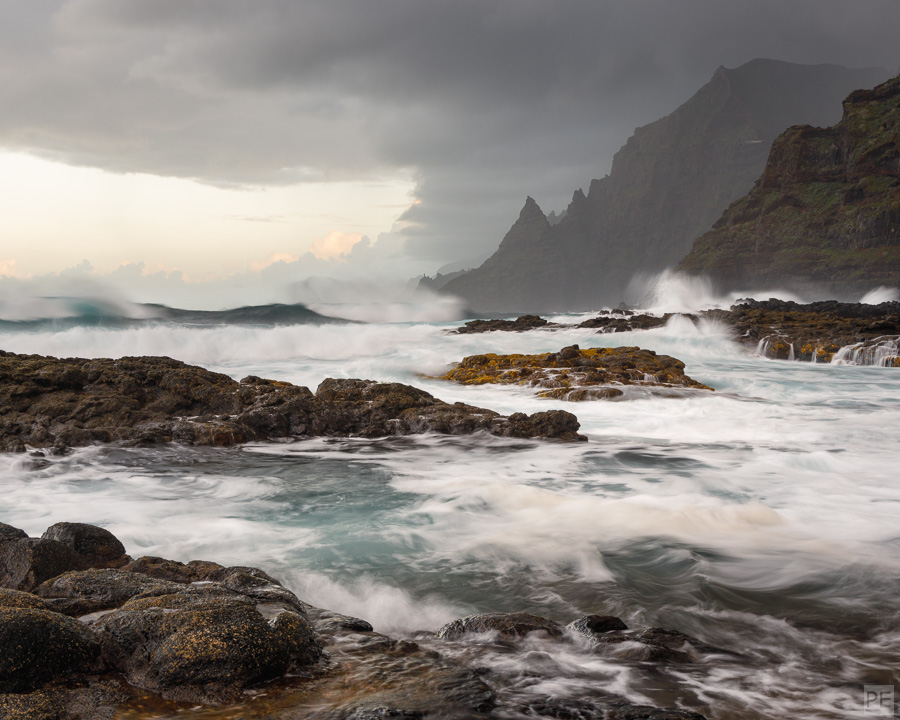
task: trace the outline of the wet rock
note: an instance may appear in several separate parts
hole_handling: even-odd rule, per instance
[[[18,692],[28,692],[53,679],[65,677],[71,674],[102,670],[102,666],[99,660],[99,645],[93,633],[82,623],[58,613],[34,608],[0,607],[0,647],[3,651],[0,655],[0,693]]]
[[[587,637],[592,637],[598,634],[627,630],[626,624],[619,617],[604,615],[586,615],[568,624],[566,627],[575,631]]]
[[[27,608],[47,610],[53,609],[43,600],[30,593],[11,589],[0,588],[0,608]]]
[[[82,523],[61,522],[51,526],[43,533],[42,538],[48,540],[54,540],[73,549],[81,561],[81,569],[96,568],[117,568],[126,564],[132,559],[126,555],[124,546],[113,534],[104,528]]]
[[[603,655],[612,657],[621,661],[633,661],[663,663],[689,663],[695,661],[695,656],[686,651],[672,648],[648,639],[641,639],[638,635],[615,633],[593,635],[592,639],[595,643],[594,647],[595,651]]]
[[[30,693],[18,693],[0,694],[0,720],[65,720],[69,715],[60,701],[53,694],[38,691]]]
[[[345,675],[328,675],[320,689],[323,697],[337,697],[342,699],[333,710],[321,713],[323,720],[344,720],[348,717],[428,717],[439,716],[448,720],[472,720],[486,717],[495,705],[494,695],[486,683],[473,671],[443,658],[437,653],[412,642],[394,640],[378,633],[361,631],[338,633],[328,638],[327,650],[333,666],[340,667]]]
[[[91,569],[82,571],[71,571],[44,582],[34,590],[35,594],[44,600],[56,611],[69,615],[78,616],[118,607],[131,598],[168,594],[180,590],[182,586],[169,581],[161,580],[137,573],[114,569]]]
[[[15,540],[27,538],[29,536],[24,531],[4,523],[0,523],[0,543],[11,540]]]
[[[353,709],[350,714],[345,716],[347,720],[383,720],[393,718],[400,720],[420,720],[427,717],[427,711],[419,710],[408,710],[382,705],[368,705]]]
[[[637,330],[644,330],[664,326],[672,316],[670,312],[661,317],[644,314],[632,314],[622,317],[618,317],[607,315],[598,316],[579,323],[576,327],[590,329],[596,329],[602,333],[627,332]]]
[[[466,322],[464,326],[457,328],[456,332],[460,334],[469,334],[498,331],[521,332],[537,328],[552,327],[558,327],[556,324],[551,324],[545,319],[535,315],[524,315],[512,320],[493,319],[489,320],[475,320]]]
[[[479,634],[490,633],[494,634],[500,639],[507,640],[523,637],[532,633],[540,633],[542,636],[556,638],[563,636],[563,629],[561,625],[545,618],[527,613],[487,613],[473,615],[452,621],[438,630],[437,637],[446,640],[457,640],[471,634]]]
[[[191,561],[185,564],[180,562],[152,556],[143,556],[122,567],[123,571],[134,572],[149,576],[157,579],[186,584],[206,579],[210,573],[224,567],[216,563],[207,561]]]
[[[461,434],[483,431],[501,435],[509,428],[505,418],[492,411],[459,404],[447,404],[419,389],[406,385],[354,379],[326,379],[314,394],[307,388],[249,376],[239,383],[229,377],[162,357],[134,357],[90,360],[21,355],[0,351],[0,452],[26,443],[36,447],[79,446],[102,442],[141,445],[174,442],[196,445],[228,446],[254,440],[329,435],[373,437],[431,432]]]
[[[880,364],[900,368],[900,302],[894,301],[873,305],[861,303],[843,303],[833,300],[804,304],[772,298],[766,301],[742,300],[727,310],[708,310],[703,315],[730,325],[744,345],[771,359],[829,363],[842,348],[857,345],[861,346],[861,364]],[[865,345],[872,348],[867,359]]]
[[[206,581],[214,582],[223,587],[251,598],[258,602],[283,603],[290,606],[302,614],[306,614],[306,606],[290,591],[283,587],[281,583],[260,569],[242,566],[215,569],[207,575]]]
[[[270,622],[271,626],[275,632],[283,641],[286,646],[289,657],[293,665],[301,667],[309,666],[318,662],[323,656],[322,647],[311,625],[306,617],[298,613],[287,610],[281,609]],[[256,610],[260,610],[259,605]]]
[[[188,588],[176,594],[131,599],[118,609],[99,618],[94,624],[109,662],[133,684],[174,700],[214,704],[235,701],[245,687],[282,676],[296,660],[307,661],[314,655],[308,647],[306,653],[297,650],[309,642],[308,626],[299,614],[275,627],[262,616],[251,599],[222,588],[210,588],[213,592]]]
[[[370,623],[362,619],[316,608],[310,608],[309,616],[312,623],[318,633],[329,636],[343,632],[372,632],[374,628]]]
[[[36,538],[27,538],[0,543],[0,586],[19,590],[30,591],[46,580],[57,576],[67,571],[79,568],[81,561],[79,557],[71,548],[56,541]]]
[[[466,357],[442,378],[468,385],[477,385],[491,383],[524,385],[541,389],[538,395],[567,400],[583,400],[616,397],[622,394],[621,386],[630,385],[654,388],[681,388],[712,389],[684,375],[684,362],[671,357],[635,347],[607,348],[582,348],[574,344],[555,353],[532,355],[513,354],[509,355],[486,354]]]
[[[705,643],[689,635],[674,630],[663,628],[649,628],[639,633],[636,637],[639,641],[650,644],[650,643],[664,647],[670,650],[685,653],[695,659],[699,654],[732,654],[727,651]]]

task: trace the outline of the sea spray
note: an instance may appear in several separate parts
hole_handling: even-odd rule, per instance
[[[900,563],[896,560],[897,448],[893,435],[900,406],[900,378],[892,367],[772,362],[743,351],[723,325],[675,316],[664,326],[650,331],[599,335],[588,329],[456,336],[450,323],[195,327],[160,323],[113,329],[85,328],[2,333],[0,347],[8,351],[90,356],[165,354],[240,376],[253,374],[315,385],[329,375],[412,382],[445,400],[466,402],[506,413],[561,408],[577,413],[590,442],[572,445],[479,436],[366,439],[322,438],[305,442],[261,444],[226,450],[187,448],[84,448],[62,457],[0,456],[3,520],[37,534],[57,519],[99,523],[123,539],[130,553],[260,566],[286,582],[308,602],[368,619],[379,629],[401,634],[435,629],[453,617],[481,611],[529,611],[566,623],[585,613],[616,613],[632,627],[673,626],[729,653],[649,672],[623,648],[605,655],[577,646],[528,645],[519,653],[476,646],[465,658],[505,676],[527,702],[546,692],[583,699],[600,687],[632,699],[670,705],[676,700],[713,718],[847,717],[864,682],[900,682],[895,605],[900,586]],[[483,352],[551,352],[575,343],[582,347],[636,345],[680,358],[691,376],[717,389],[689,396],[572,404],[535,397],[529,388],[457,385],[425,377],[468,355]]]

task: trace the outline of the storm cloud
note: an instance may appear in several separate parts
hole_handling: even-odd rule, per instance
[[[671,111],[701,86],[719,65],[734,67],[756,57],[897,69],[900,4],[895,0],[542,0],[331,0],[322,3],[291,0],[69,0],[26,3],[5,0],[0,33],[0,147],[108,170],[193,178],[209,184],[245,186],[345,180],[377,180],[402,174],[416,177],[418,203],[407,212],[398,235],[408,255],[431,267],[492,252],[529,193],[548,211],[563,209],[573,190],[608,172],[613,154],[635,128]]]

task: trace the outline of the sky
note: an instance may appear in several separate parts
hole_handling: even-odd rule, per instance
[[[564,209],[574,190],[609,172],[613,155],[635,129],[671,112],[705,83],[719,65],[734,67],[755,58],[899,69],[900,2],[893,0],[242,0],[0,0],[0,295],[65,293],[92,287],[115,288],[133,300],[206,307],[308,299],[303,293],[331,278],[344,287],[372,280],[400,281],[452,264],[475,265],[496,248],[529,194],[547,211]]]

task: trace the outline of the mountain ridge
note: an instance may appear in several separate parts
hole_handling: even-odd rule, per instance
[[[480,266],[447,282],[439,291],[461,297],[472,308],[502,312],[542,312],[584,309],[621,302],[635,273],[654,273],[676,264],[690,249],[692,241],[708,230],[729,204],[747,192],[764,167],[772,141],[800,115],[805,121],[836,120],[840,101],[849,91],[885,78],[887,72],[876,68],[853,70],[832,65],[805,66],[771,60],[755,60],[734,69],[717,68],[709,82],[668,116],[637,129],[615,156],[609,176],[591,181],[587,193],[576,189],[566,210],[551,223],[530,196],[495,253]]]

